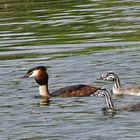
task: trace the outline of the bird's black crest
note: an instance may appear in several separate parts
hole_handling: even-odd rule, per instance
[[[35,70],[41,69],[42,71],[46,71],[48,69],[44,66],[39,66],[32,68],[28,70],[27,74]]]

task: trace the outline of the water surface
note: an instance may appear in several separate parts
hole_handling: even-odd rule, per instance
[[[139,85],[140,81],[139,71],[140,49],[140,3],[138,0],[112,1],[94,0],[77,1],[71,0],[63,1],[65,0],[31,1],[22,0],[19,2],[15,0],[1,0],[0,5],[0,78],[1,76],[0,85],[0,139],[5,140],[45,140],[69,140],[89,140],[93,139],[97,140],[120,139],[127,140],[131,139],[135,140],[139,140],[140,135],[139,112],[119,112],[113,117],[105,116],[101,110],[101,108],[106,106],[104,98],[95,97],[89,98],[70,98],[66,99],[56,98],[52,99],[49,106],[40,105],[40,100],[34,97],[38,95],[38,87],[33,78],[21,80],[19,77],[23,76],[29,68],[40,65],[47,66],[49,75],[49,90],[53,91],[61,87],[77,84],[92,84],[96,86],[102,86],[111,89],[112,84],[95,80],[100,74],[109,70],[115,71],[120,75],[122,86]],[[139,101],[139,97],[131,96],[126,97],[114,101],[116,106],[122,105],[133,104]]]

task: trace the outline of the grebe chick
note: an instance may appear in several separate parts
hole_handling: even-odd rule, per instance
[[[93,93],[100,88],[89,85],[75,85],[62,88],[59,89],[51,93],[49,92],[48,85],[48,74],[46,70],[47,70],[46,67],[42,66],[38,66],[36,67],[35,67],[31,69],[29,69],[24,77],[27,77],[25,78],[31,77],[35,78],[35,79],[39,86],[39,92],[41,97],[48,97],[46,98],[53,97],[79,97],[90,96],[91,94],[95,94]]]
[[[119,107],[114,107],[113,101],[110,93],[105,89],[101,89],[97,90],[94,94],[94,96],[105,96],[107,105],[107,109],[109,110],[116,111],[140,111],[140,103],[134,104],[135,105],[130,105]]]
[[[121,87],[120,79],[118,75],[114,72],[112,71],[108,71],[110,72],[107,72],[103,74],[96,79],[100,80],[109,81],[113,81],[114,82],[114,86],[112,88],[113,93],[116,95],[133,95],[140,96],[140,86],[126,87],[125,88]]]

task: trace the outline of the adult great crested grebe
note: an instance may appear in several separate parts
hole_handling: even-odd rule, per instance
[[[114,106],[111,95],[106,89],[101,89],[97,90],[94,94],[94,96],[105,96],[106,100],[107,106],[108,111],[140,111],[140,103],[138,103],[133,105],[121,106],[123,107],[119,106],[121,107],[114,107]]]
[[[113,81],[114,82],[114,86],[113,86],[112,90],[115,95],[133,95],[140,96],[140,86],[124,87],[126,88],[121,87],[121,85],[119,77],[115,72],[111,71],[104,73],[96,79],[100,80],[109,81]]]
[[[39,85],[39,92],[41,97],[47,97],[45,98],[54,97],[80,97],[89,96],[95,92],[99,89],[100,89],[100,88],[89,85],[77,85],[69,86],[62,88],[59,89],[51,93],[49,93],[48,84],[48,74],[46,70],[47,70],[46,67],[42,66],[38,66],[36,67],[35,67],[31,69],[29,69],[23,78],[33,77]]]

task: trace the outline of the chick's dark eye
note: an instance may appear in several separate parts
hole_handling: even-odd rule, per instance
[[[110,76],[110,79],[114,80],[114,77],[112,76]]]

